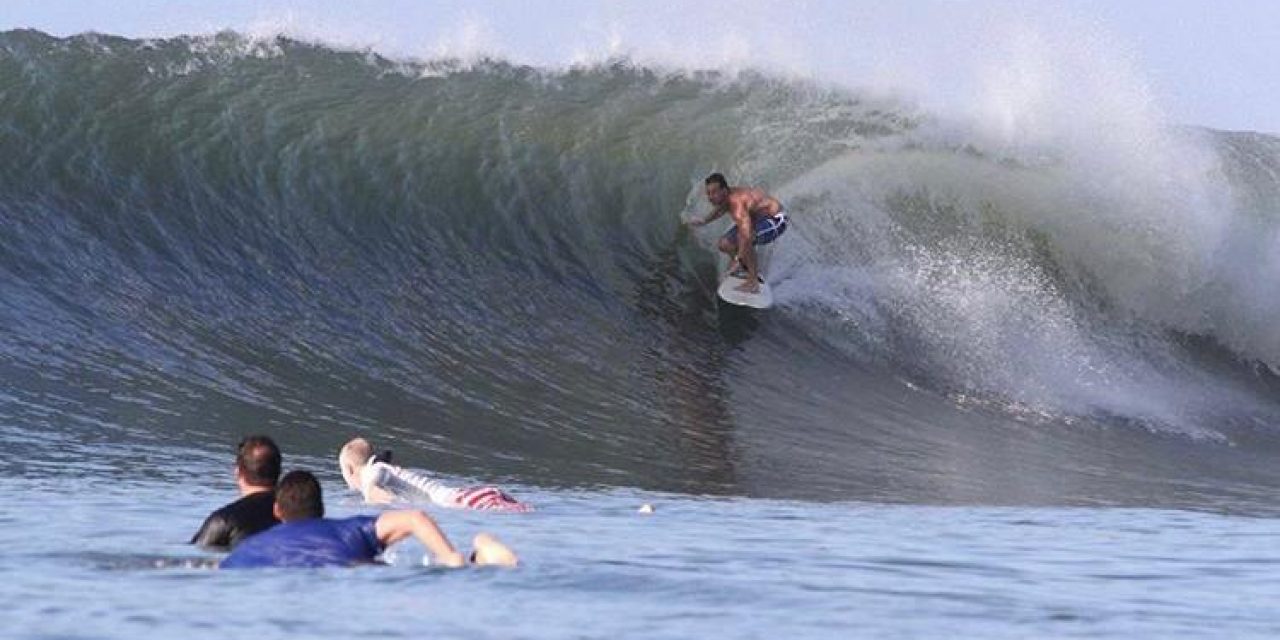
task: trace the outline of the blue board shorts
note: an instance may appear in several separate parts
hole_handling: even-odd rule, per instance
[[[753,245],[763,245],[771,243],[783,234],[787,227],[787,216],[785,211],[779,211],[775,216],[756,219],[753,224]],[[732,226],[721,236],[731,244],[736,246],[738,230],[737,226]]]

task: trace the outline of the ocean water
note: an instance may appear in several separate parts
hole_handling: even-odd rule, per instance
[[[962,637],[1272,637],[1280,628],[1275,615],[1278,528],[1275,519],[1136,508],[964,507],[807,502],[686,496],[628,490],[548,491],[519,487],[519,495],[539,504],[539,512],[515,517],[439,511],[439,522],[459,543],[481,529],[496,533],[525,556],[519,569],[428,570],[419,563],[425,550],[410,541],[393,548],[390,567],[221,573],[210,566],[214,558],[183,543],[210,506],[230,493],[228,484],[189,479],[178,492],[173,481],[142,480],[106,486],[93,480],[6,479],[5,568],[6,636],[38,638],[274,636],[567,638],[571,637],[930,637],[942,631]],[[335,516],[372,511],[338,496],[341,484],[331,478],[325,485]],[[656,506],[653,515],[636,512],[644,502]]]
[[[1280,296],[1280,139],[1123,119],[1047,127],[1013,145],[981,125],[869,93],[756,71],[660,68],[624,60],[551,70],[504,60],[402,60],[299,41],[224,33],[149,40],[12,31],[0,34],[0,581],[0,636],[22,638],[415,636],[492,637],[1271,637],[1279,631],[1276,546],[1280,441]],[[487,530],[511,544],[525,561],[518,570],[439,570],[421,566],[421,549],[408,542],[388,555],[389,568],[218,573],[216,556],[184,544],[207,512],[233,499],[232,445],[248,433],[268,433],[284,448],[286,467],[318,471],[334,514],[375,512],[344,493],[333,457],[356,434],[447,480],[498,483],[538,508],[525,516],[433,511],[456,544]],[[706,212],[701,179],[712,170],[770,189],[792,212],[792,226],[767,257],[777,306],[761,314],[716,303],[715,229],[690,233],[679,221]]]

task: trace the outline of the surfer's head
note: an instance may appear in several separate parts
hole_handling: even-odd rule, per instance
[[[236,477],[245,486],[257,488],[263,487],[270,488],[275,486],[281,474],[282,457],[279,449],[271,438],[261,435],[254,435],[243,438],[237,447],[236,466]]]
[[[294,470],[285,475],[277,485],[273,510],[276,517],[283,522],[323,517],[324,509],[321,487],[314,475],[305,470]]]
[[[367,440],[357,437],[346,443],[339,452],[339,465],[344,478],[349,488],[360,491],[361,485],[359,472],[367,463],[369,459],[373,454],[373,447]]]
[[[708,200],[714,205],[718,206],[722,205],[726,202],[730,192],[728,183],[724,175],[718,172],[709,175],[704,182]]]

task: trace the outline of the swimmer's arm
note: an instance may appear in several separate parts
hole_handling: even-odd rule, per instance
[[[385,546],[389,546],[412,535],[418,539],[430,552],[437,561],[446,566],[459,568],[465,564],[465,558],[455,550],[433,519],[423,512],[415,510],[386,511],[378,517],[376,523],[376,534],[380,542]]]

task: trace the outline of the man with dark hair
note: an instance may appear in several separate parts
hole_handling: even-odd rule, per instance
[[[359,516],[342,519],[324,518],[324,508],[320,484],[310,472],[295,470],[285,475],[277,486],[273,511],[283,524],[248,538],[221,562],[220,568],[300,567],[348,566],[373,562],[388,546],[413,535],[429,550],[436,563],[451,567],[461,567],[468,561],[457,552],[433,519],[423,512],[415,510],[386,511],[377,516]],[[519,561],[513,552],[491,536],[482,533],[475,537],[471,563],[513,566]]]
[[[229,549],[235,547],[243,538],[273,526],[278,522],[272,511],[274,489],[281,472],[281,453],[276,444],[267,436],[257,435],[244,438],[238,445],[235,470],[235,477],[241,498],[219,509],[208,516],[199,530],[191,539],[191,543],[218,549]]]
[[[719,239],[718,248],[730,258],[729,272],[741,267],[745,269],[747,279],[738,289],[753,293],[759,291],[759,271],[754,246],[768,244],[783,234],[787,226],[787,216],[781,203],[761,189],[747,186],[731,187],[722,173],[713,173],[704,180],[706,196],[714,208],[706,217],[686,222],[691,227],[704,226],[728,212],[734,223]]]

